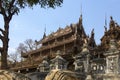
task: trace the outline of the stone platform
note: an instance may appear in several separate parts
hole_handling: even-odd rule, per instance
[[[0,80],[32,80],[30,79],[23,74],[14,72],[12,71],[4,70],[0,70]]]

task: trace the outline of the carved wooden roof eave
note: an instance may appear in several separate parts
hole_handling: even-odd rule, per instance
[[[71,31],[64,34],[60,35],[59,35],[55,37],[45,40],[43,39],[41,42],[42,44],[50,41],[55,39],[59,37],[65,36],[73,32]]]
[[[46,37],[46,38],[42,39],[41,38],[40,43],[44,43],[54,39],[60,37],[67,35],[75,31],[75,27],[77,27],[78,23],[76,24],[71,24],[70,26],[66,26],[64,29],[58,30],[56,31],[58,32],[55,32],[47,36]],[[54,36],[56,33],[60,35]],[[54,35],[53,36],[51,39],[50,35]],[[47,38],[48,38],[50,39],[44,40]],[[62,34],[62,32],[63,32],[63,33]]]

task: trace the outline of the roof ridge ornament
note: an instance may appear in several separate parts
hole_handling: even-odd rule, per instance
[[[88,45],[88,41],[85,37],[82,49],[82,52],[80,52],[84,54],[85,53],[89,53]]]
[[[61,55],[60,50],[57,50],[57,51],[56,55],[59,56]]]
[[[46,36],[46,27],[45,25],[44,31],[43,40]]]
[[[105,27],[105,32],[107,32],[107,17],[105,13],[105,24],[104,29]]]
[[[115,27],[115,21],[114,21],[112,16],[110,16],[110,25],[109,23],[110,29],[116,28]]]

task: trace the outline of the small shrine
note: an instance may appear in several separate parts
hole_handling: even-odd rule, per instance
[[[83,58],[81,54],[79,54],[75,56],[74,59],[75,59],[74,63],[73,63],[75,67],[75,71],[80,72],[84,72],[84,67]]]
[[[111,39],[113,40],[110,40],[110,47],[108,51],[104,54],[106,57],[106,73],[109,73],[116,74],[120,73],[120,62],[119,64],[120,58],[120,52],[117,48],[117,44],[116,44],[115,40]]]
[[[58,50],[56,54],[56,57],[55,58],[51,60],[50,68],[51,70],[54,69],[59,69],[66,70],[67,69],[67,65],[68,63],[65,59],[61,57],[61,54],[59,50]]]
[[[75,69],[76,71],[85,72],[87,73],[88,71],[89,66],[90,54],[89,53],[87,40],[85,38],[84,42],[81,53],[77,54],[74,58],[75,60],[73,64],[75,65]]]
[[[120,58],[120,52],[118,48],[117,47],[118,44],[116,43],[114,39],[110,40],[110,42],[109,46],[110,46],[108,50],[108,52],[107,50],[105,54],[104,54],[106,58],[106,68],[105,73],[103,77],[104,80],[119,80],[120,78],[120,74],[119,76],[120,72],[120,62],[119,64]]]
[[[47,60],[47,59],[46,55],[43,59],[43,61],[39,64],[38,68],[40,72],[49,72],[49,64]]]

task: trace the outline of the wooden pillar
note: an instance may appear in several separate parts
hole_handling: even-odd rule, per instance
[[[62,54],[65,54],[66,47],[65,46],[65,42],[64,45],[63,49],[64,53]],[[65,37],[63,37],[63,43],[65,41]]]
[[[39,56],[41,57],[41,52],[40,50]]]
[[[52,56],[52,50],[50,46],[50,56]]]
[[[66,52],[66,48],[64,43],[64,54],[66,53],[65,50]]]

